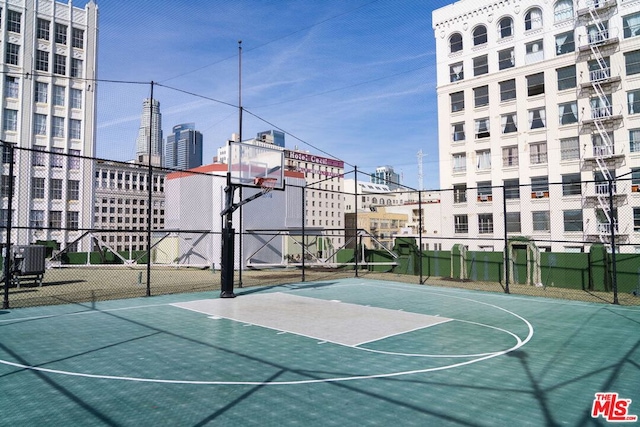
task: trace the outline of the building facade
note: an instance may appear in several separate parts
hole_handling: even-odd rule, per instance
[[[149,164],[149,160],[153,166],[162,166],[163,145],[162,120],[160,109],[160,102],[156,99],[144,99],[140,126],[136,142],[136,162]]]
[[[389,166],[382,166],[377,168],[371,176],[371,183],[378,184],[386,185],[391,190],[395,190],[401,188],[400,175],[394,171],[393,167]]]
[[[556,251],[584,251],[593,243],[610,244],[611,224],[616,228],[616,241],[623,251],[640,251],[640,193],[634,190],[640,182],[640,3],[626,0],[493,1],[482,5],[470,0],[463,0],[433,11],[433,28],[436,41],[440,178],[440,188],[452,190],[452,196],[444,201],[442,222],[445,234],[468,239],[470,249],[477,249],[484,244],[476,239],[502,237],[507,223],[507,235],[522,235],[547,242],[545,249]],[[623,177],[633,180],[616,182],[613,197],[609,197],[608,182]],[[503,200],[508,214],[503,215]]]
[[[92,227],[92,163],[80,160],[80,156],[95,156],[96,78],[98,9],[94,1],[89,1],[84,8],[73,7],[71,3],[42,0],[14,0],[0,2],[1,50],[2,64],[0,122],[2,126],[1,140],[16,146],[14,161],[14,174],[13,225],[25,227],[15,231],[14,244],[26,244],[41,240],[55,240],[63,247],[70,244],[76,246],[83,244],[76,241],[81,234],[81,229]],[[8,210],[7,190],[9,158],[3,155],[2,178],[2,217],[6,221]]]
[[[167,168],[184,170],[194,168],[202,165],[203,139],[202,133],[196,130],[194,123],[187,123],[174,126],[172,130],[172,134],[168,135],[165,148],[164,166]]]
[[[140,164],[98,161],[95,168],[95,179],[94,228],[91,236],[100,240],[102,245],[113,251],[121,252],[146,250],[149,224],[149,215],[151,215],[151,229],[155,231],[164,228],[165,218],[165,202],[164,191],[166,172],[161,170],[153,169],[153,181],[149,180],[149,168]],[[149,205],[149,184],[153,185],[151,190],[151,205]]]

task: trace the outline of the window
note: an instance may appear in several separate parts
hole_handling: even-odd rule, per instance
[[[31,179],[31,199],[43,199],[45,195],[45,178],[33,177]]]
[[[544,60],[543,42],[542,40],[538,40],[525,44],[525,64],[530,64]]]
[[[57,54],[54,54],[54,71],[53,69],[54,74],[65,75],[66,75],[66,56]]]
[[[574,101],[566,103],[559,104],[559,108],[560,124],[563,125],[570,124],[578,122],[577,113],[577,103]]]
[[[547,163],[547,142],[540,142],[538,143],[534,143],[530,144],[530,164],[543,164]]]
[[[79,193],[80,195],[80,182],[77,180],[69,180],[68,182],[67,199],[69,201],[80,200]]]
[[[467,202],[467,197],[466,192],[467,188],[466,184],[455,184],[453,187],[454,203],[463,203]]]
[[[625,59],[625,66],[626,74],[629,75],[640,74],[640,50],[635,51],[624,53]]]
[[[579,231],[583,231],[583,220],[582,216],[583,212],[582,210],[563,210],[564,222],[564,231],[567,232]]]
[[[559,22],[568,20],[573,18],[573,0],[558,0],[554,6],[554,22]]]
[[[529,123],[529,128],[532,130],[546,127],[546,116],[544,108],[539,108],[537,109],[533,109],[528,111]]]
[[[15,65],[19,65],[19,58],[20,46],[16,44],[11,43],[7,43],[6,46],[5,58],[5,62],[8,64]]]
[[[55,137],[63,138],[65,137],[64,128],[65,130],[64,124],[64,120],[66,120],[62,117],[53,116],[52,121],[52,136]]]
[[[477,170],[490,170],[491,168],[491,155],[490,150],[481,150],[476,152],[476,157],[477,163],[476,161]]]
[[[490,201],[492,197],[492,191],[491,182],[489,181],[480,181],[482,182],[477,182],[477,190],[478,200],[481,201]]]
[[[459,234],[467,234],[468,232],[468,217],[465,213],[464,215],[454,215],[454,233]]]
[[[8,164],[13,163],[14,158],[13,160],[12,152],[11,148],[7,145],[1,143],[0,148],[2,164]],[[12,145],[14,144],[9,144]]]
[[[19,79],[15,77],[9,76],[5,76],[5,96],[8,98],[18,98],[19,94]]]
[[[43,40],[49,40],[50,36],[50,21],[39,18],[37,20],[37,38]]]
[[[629,15],[623,17],[623,32],[624,38],[628,38],[638,36],[640,36],[640,13],[637,13]]]
[[[473,31],[473,40],[474,46],[482,45],[483,44],[487,43],[487,28],[483,25],[478,25]]]
[[[514,99],[516,98],[516,88],[515,79],[509,79],[511,80],[504,81],[499,83],[500,89],[501,100],[502,102]]]
[[[510,68],[515,66],[515,61],[514,48],[512,47],[507,49],[499,51],[498,54],[498,60],[499,70]]]
[[[499,38],[504,38],[509,37],[513,35],[513,20],[509,17],[503,17],[498,23],[498,34]]]
[[[452,34],[449,41],[450,47],[450,53],[454,53],[462,50],[463,48],[463,44],[462,35],[459,33],[455,33],[453,34]]]
[[[580,173],[575,173],[573,174],[568,174],[562,175],[562,195],[565,196],[577,195],[581,195],[582,191],[581,186],[581,178]]]
[[[486,118],[476,119],[475,122],[475,135],[476,139],[485,138],[491,137],[490,136],[489,119],[487,116]]]
[[[479,214],[478,217],[479,234],[489,234],[493,233],[493,214]]]
[[[505,197],[507,200],[512,199],[520,199],[520,194],[519,179],[515,178],[517,179],[512,179],[504,180],[505,193]]]
[[[62,212],[60,211],[49,211],[49,228],[56,229],[60,229],[62,226]]]
[[[453,93],[450,95],[451,103],[451,112],[456,112],[465,110],[464,109],[464,92],[460,91],[462,92],[457,92]]]
[[[634,207],[633,210],[633,217],[634,231],[636,232],[640,231],[640,208]],[[6,224],[6,218],[3,223]]]
[[[474,95],[474,102],[475,107],[479,107],[488,105],[489,103],[489,95],[488,86],[480,86],[482,87],[475,88],[473,89]]]
[[[528,96],[534,96],[544,94],[545,90],[544,81],[544,73],[539,73],[527,76],[526,76]]]
[[[504,134],[517,132],[517,119],[515,111],[514,113],[506,114],[501,116],[501,123],[502,133]]]
[[[503,159],[503,167],[511,167],[518,166],[519,163],[518,158],[518,148],[519,147],[515,146],[502,147]]]
[[[8,197],[9,195],[9,186],[11,182],[8,175],[3,175],[1,176],[0,187],[0,197]],[[13,193],[15,194],[15,176],[13,179],[13,189],[14,189]]]
[[[54,97],[53,104],[56,106],[64,106],[65,104],[65,88],[62,86],[54,85]]]
[[[475,76],[483,75],[488,73],[488,59],[487,55],[482,55],[473,59],[473,63],[474,75]]]
[[[557,75],[558,90],[564,90],[574,88],[576,87],[576,72],[575,65],[571,65],[573,66],[564,67],[556,69]]]
[[[63,187],[63,181],[60,179],[51,179],[49,185],[50,185],[49,190],[49,194],[50,198],[56,200],[60,200],[62,199]]]
[[[532,211],[532,215],[533,229],[535,231],[550,231],[550,211]]]
[[[543,21],[542,20],[542,11],[538,8],[531,8],[525,15],[525,20],[524,18],[525,26],[525,30],[532,30],[542,28]]]
[[[62,155],[63,151],[63,149],[58,147],[55,147],[51,149],[50,162],[50,164],[52,168],[63,168],[64,166],[64,156]]]
[[[80,109],[82,108],[82,91],[78,89],[71,89],[70,92],[70,98],[71,108]]]
[[[574,31],[563,33],[555,36],[556,54],[557,56],[573,52],[575,51],[575,46]]]
[[[8,11],[7,26],[7,30],[12,32],[19,33],[21,32],[21,13],[16,11],[10,10]]]
[[[3,130],[8,131],[17,131],[17,120],[18,114],[17,110],[5,109],[4,111]]]
[[[627,92],[628,109],[628,113],[631,114],[639,114],[640,112],[640,90],[633,90],[635,91],[631,91]]]
[[[72,47],[82,49],[84,48],[84,31],[81,29],[76,28],[72,28]]]
[[[71,58],[71,77],[76,77],[80,78],[83,77],[83,61],[80,59]]]
[[[70,149],[69,148],[68,165],[68,169],[73,170],[79,170],[80,168],[80,158],[77,156],[80,156],[80,150]]]
[[[577,160],[580,158],[579,145],[579,139],[576,137],[572,138],[566,138],[560,140],[561,152],[561,161],[568,160]]]
[[[49,53],[45,51],[40,50],[36,50],[36,70],[48,72],[49,70]]]
[[[69,138],[72,139],[81,139],[82,123],[80,120],[72,119],[70,119],[69,126]]]
[[[452,64],[450,67],[450,82],[454,82],[459,81],[464,79],[463,64],[461,61],[460,63]]]
[[[594,97],[590,99],[591,113],[591,118],[611,117],[612,113],[612,103],[611,94],[603,96],[605,98],[598,97]]]
[[[66,45],[67,43],[67,26],[62,24],[56,23],[55,26],[55,41],[56,43]]]
[[[48,97],[48,84],[43,82],[36,82],[35,98],[35,102],[40,103],[47,103]]]
[[[46,156],[44,152],[45,148],[46,147],[36,145],[34,147],[33,145],[32,158],[32,165],[35,166],[45,166],[46,164]]]
[[[44,223],[44,211],[40,210],[32,210],[30,211],[30,215],[29,226],[32,228],[43,228],[45,224]]]
[[[589,44],[595,44],[605,42],[609,38],[608,25],[608,21],[600,21],[599,23],[592,25],[587,26],[587,39]]]
[[[611,77],[610,61],[610,57],[605,57],[598,60],[594,60],[588,61],[589,74],[589,78],[591,82],[595,82],[608,79]]]
[[[507,232],[517,233],[521,232],[520,212],[506,212],[506,222]]]
[[[79,213],[76,211],[68,211],[67,214],[67,229],[73,230],[77,230],[79,226]]]
[[[455,142],[464,141],[465,139],[464,123],[462,122],[460,123],[456,123],[452,124],[453,141]]]
[[[549,187],[548,178],[547,176],[541,176],[539,177],[531,177],[531,192],[536,194],[536,198],[539,194],[537,193],[548,193],[542,195],[548,196]]]
[[[34,134],[37,135],[46,135],[47,133],[47,116],[42,114],[35,114],[34,117]]]
[[[466,153],[455,153],[452,155],[453,165],[453,171],[454,173],[465,172],[466,170]]]

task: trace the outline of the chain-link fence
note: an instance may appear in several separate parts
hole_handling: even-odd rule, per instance
[[[630,179],[585,182],[573,175],[556,184],[542,179],[526,186],[515,181],[496,186],[481,183],[476,187],[456,186],[452,189],[435,191],[393,190],[370,182],[370,177],[355,170],[341,175],[305,181],[290,181],[284,191],[273,191],[241,207],[234,216],[234,284],[236,288],[362,276],[429,284],[637,305],[640,286],[640,207],[634,207],[638,186]],[[186,171],[85,157],[73,153],[4,145],[3,154],[1,238],[3,243],[3,306],[14,307],[220,289],[222,211],[225,203],[226,164],[214,164]],[[234,195],[237,201],[256,193],[259,189],[244,188]]]

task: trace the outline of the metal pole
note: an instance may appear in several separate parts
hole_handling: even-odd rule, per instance
[[[506,189],[506,185],[503,185],[503,216],[504,238],[504,246],[505,284],[505,288],[504,290],[506,294],[510,294],[509,285],[509,248],[508,243],[507,220],[507,216]]]
[[[422,229],[423,225],[422,210],[422,201],[421,192],[419,189],[418,194],[418,208],[419,220],[419,248],[418,253],[419,257],[418,261],[419,267],[419,284],[423,284],[422,256]]]
[[[358,271],[359,267],[358,262],[358,245],[362,242],[358,237],[358,207],[357,209],[358,203],[358,170],[357,166],[354,167],[355,185],[355,192],[354,190],[355,197],[355,201],[354,208],[355,206],[354,222],[355,228],[354,226],[355,234],[354,238],[355,242],[354,259],[355,265],[355,277],[358,277]]]
[[[149,121],[149,136],[148,140],[149,144],[148,151],[148,177],[147,181],[148,189],[147,216],[147,273],[146,296],[151,296],[151,289],[150,285],[151,281],[151,237],[152,217],[153,213],[152,208],[152,192],[153,178],[152,155],[152,150],[153,118],[154,82],[151,81],[150,101],[149,110],[150,108]]]
[[[13,199],[14,163],[14,149],[13,144],[2,141],[2,144],[4,148],[9,150],[9,173],[7,209],[6,241],[4,257],[4,284],[3,309],[9,309],[9,287],[11,283],[12,274],[11,269],[11,256],[10,252],[11,246],[12,218]]]
[[[301,245],[302,249],[301,253],[302,269],[302,282],[305,282],[305,250],[306,230],[305,226],[306,220],[306,186],[301,188],[302,194],[302,240]]]
[[[613,191],[613,181],[611,177],[609,177],[608,184],[609,200],[610,222],[611,246],[612,277],[613,304],[619,304],[618,298],[617,281],[616,247],[615,242],[615,219],[614,214]]]

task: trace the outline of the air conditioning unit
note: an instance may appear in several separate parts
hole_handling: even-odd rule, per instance
[[[545,192],[543,191],[536,191],[535,194],[535,198],[541,198],[545,197]]]
[[[478,196],[479,201],[484,202],[485,202],[489,200],[489,196],[487,195],[482,195]]]
[[[633,186],[632,184],[631,191],[634,192],[640,192],[640,186],[634,184]]]

